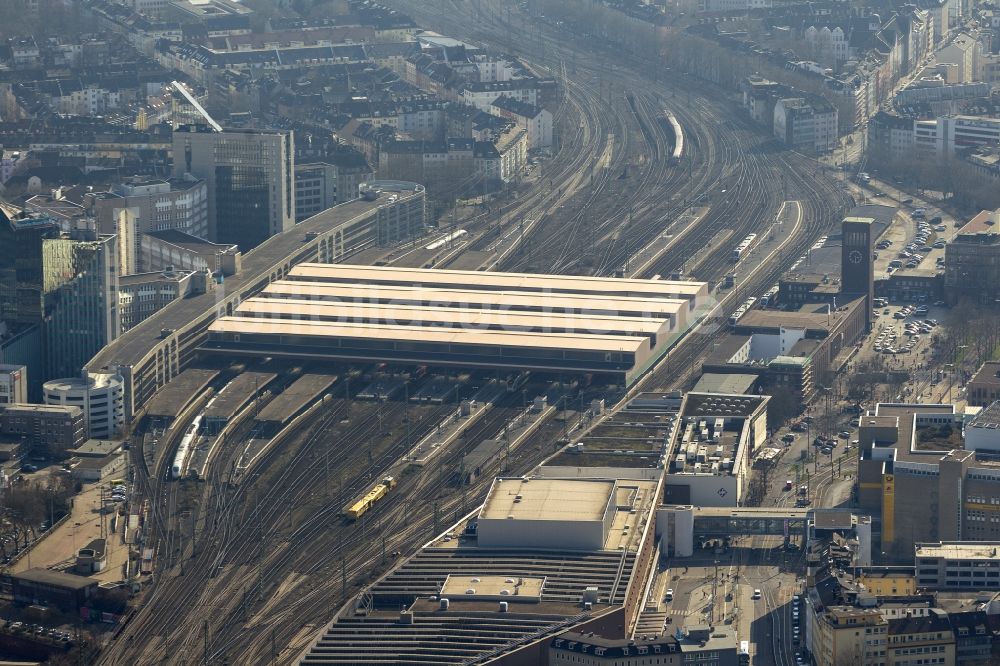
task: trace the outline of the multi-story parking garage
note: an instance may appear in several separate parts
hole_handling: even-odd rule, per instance
[[[203,350],[228,354],[283,356],[432,365],[600,374],[628,384],[646,370],[687,330],[689,309],[708,292],[705,283],[587,278],[583,277],[402,269],[340,265],[301,264],[256,297],[244,301],[235,312],[212,323]]]

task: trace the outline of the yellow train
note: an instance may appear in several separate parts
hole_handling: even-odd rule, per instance
[[[348,520],[352,521],[356,520],[370,509],[374,504],[380,500],[392,489],[397,485],[397,481],[392,476],[386,476],[363,497],[345,510],[345,514]]]

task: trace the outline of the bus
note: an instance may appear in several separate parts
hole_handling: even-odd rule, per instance
[[[740,666],[749,666],[750,663],[749,641],[741,641],[740,644],[738,656],[739,656],[739,662]]]

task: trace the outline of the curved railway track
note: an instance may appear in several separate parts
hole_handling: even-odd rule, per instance
[[[483,479],[459,493],[445,491],[461,451],[449,451],[433,473],[401,477],[399,487],[352,526],[336,518],[344,505],[397,459],[406,445],[400,433],[378,456],[366,456],[363,444],[382,422],[399,429],[402,405],[389,405],[380,419],[372,405],[356,407],[349,426],[336,434],[341,445],[329,467],[348,477],[333,487],[327,469],[330,432],[347,407],[338,400],[296,447],[281,447],[265,454],[254,477],[235,487],[228,483],[233,451],[223,451],[209,468],[202,506],[191,506],[202,526],[193,547],[181,524],[168,520],[178,501],[178,484],[159,485],[160,469],[142,482],[154,503],[154,529],[165,538],[166,565],[147,601],[101,659],[107,664],[172,663],[207,654],[208,662],[270,663],[275,645],[282,649],[277,661],[284,663],[294,655],[287,645],[300,646],[360,582],[386,565],[386,554],[409,548],[481,497],[489,486]],[[498,264],[506,269],[614,274],[637,249],[671,228],[693,201],[703,196],[710,212],[647,272],[665,274],[709,241],[723,224],[732,229],[731,243],[769,223],[783,200],[801,200],[805,222],[779,258],[755,273],[742,290],[767,289],[800,252],[838,221],[844,198],[832,185],[807,177],[814,165],[800,156],[769,152],[767,142],[731,114],[726,93],[704,84],[683,105],[672,92],[695,83],[677,76],[649,76],[647,64],[619,52],[598,56],[620,64],[613,70],[575,42],[550,35],[546,48],[526,39],[519,54],[530,62],[548,61],[562,76],[568,118],[579,118],[577,125],[563,123],[562,141],[535,195],[519,200],[503,211],[504,226],[487,216],[473,222],[482,228],[469,248],[482,250],[496,244],[496,237],[523,227],[531,245],[506,254]],[[675,386],[686,380],[672,369],[694,366],[715,340],[711,334],[688,338],[648,380],[648,386]],[[462,35],[473,19],[466,4],[451,2],[446,13],[424,5],[405,8],[427,27]],[[541,433],[514,450],[508,463],[511,473],[530,468],[546,448]],[[669,108],[684,129],[687,155],[679,164],[670,164],[671,131],[660,116]],[[480,21],[471,35],[500,45],[518,21]],[[715,282],[727,269],[725,247],[698,265],[696,277]],[[620,99],[611,104],[604,98],[602,81],[613,76]],[[469,438],[486,438],[503,414],[499,411]],[[442,413],[432,412],[418,423],[432,428]],[[612,149],[605,167],[594,164],[608,146]],[[573,77],[566,75],[566,61],[575,62]],[[583,187],[592,187],[585,195],[573,194]]]

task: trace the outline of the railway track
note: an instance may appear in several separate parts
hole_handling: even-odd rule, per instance
[[[360,445],[387,422],[399,428],[402,406],[387,406],[380,419],[371,406],[356,408],[333,466],[337,474],[350,470],[349,478],[332,486],[322,435],[345,413],[336,406],[301,442],[265,454],[254,479],[234,488],[227,482],[225,453],[209,468],[209,505],[200,508],[204,528],[193,546],[179,525],[168,531],[168,549],[179,550],[142,609],[102,659],[109,664],[177,662],[204,653],[207,662],[269,663],[280,645],[279,663],[292,658],[296,646],[329,619],[329,608],[345,600],[357,584],[387,565],[386,554],[412,547],[438,526],[482,497],[489,485],[483,478],[459,493],[444,493],[459,452],[452,452],[427,476],[402,475],[400,486],[353,526],[336,518],[343,506],[396,459],[403,446],[399,432],[383,455],[368,455]],[[612,57],[627,64],[614,70],[590,57],[579,45],[554,38],[543,54],[536,43],[524,43],[522,55],[530,61],[548,60],[564,79],[567,105],[581,124],[565,133],[555,160],[546,167],[552,190],[513,205],[503,213],[507,224],[472,241],[471,249],[488,249],[497,236],[523,226],[532,246],[508,253],[500,264],[503,268],[611,274],[639,247],[665,231],[695,199],[708,192],[709,214],[649,272],[660,272],[705,243],[723,222],[747,231],[757,231],[787,197],[803,200],[804,229],[780,259],[758,273],[744,289],[771,285],[799,252],[837,221],[834,193],[798,174],[808,172],[806,161],[791,155],[767,155],[762,140],[728,113],[726,95],[704,85],[685,105],[670,97],[672,85],[692,84],[676,78],[653,80],[620,52]],[[510,454],[509,471],[529,470],[544,453],[558,428],[545,427]],[[434,7],[414,7],[411,13],[429,27],[467,35],[458,19],[469,21],[467,6],[448,2],[449,12],[434,13]],[[669,133],[657,117],[668,105],[683,127],[689,156],[684,167],[667,163]],[[607,167],[594,176],[595,189],[564,213],[555,214],[590,177],[589,162],[603,151],[610,135],[612,150]],[[686,341],[668,367],[692,366],[713,342],[709,334]],[[715,280],[727,269],[724,250],[698,266],[699,278]],[[604,101],[599,80],[614,75],[622,94],[616,105]],[[515,26],[483,23],[476,31],[492,42]],[[649,379],[650,387],[677,385],[677,376],[662,368]],[[622,180],[616,177],[638,155],[647,155],[639,173]],[[165,489],[163,516],[177,505],[176,483]],[[497,422],[485,421],[466,443],[477,444]],[[578,75],[566,76],[565,62],[573,59]],[[160,503],[154,478],[145,485]],[[484,228],[496,225],[487,215],[480,223]],[[433,414],[422,421],[432,428]]]

